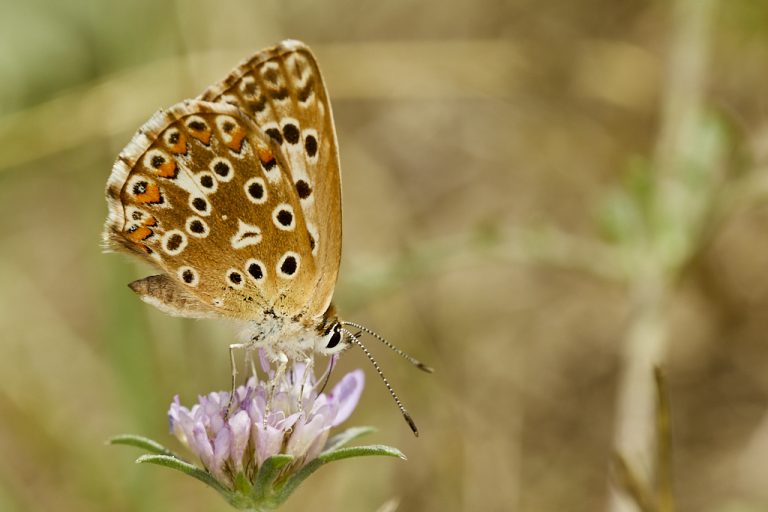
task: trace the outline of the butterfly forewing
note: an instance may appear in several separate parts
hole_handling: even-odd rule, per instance
[[[299,196],[288,170],[289,165],[279,147],[235,106],[197,101],[187,101],[155,115],[138,133],[118,158],[107,186],[110,211],[106,232],[107,241],[114,247],[125,248],[138,253],[164,270],[184,292],[195,297],[215,314],[258,321],[268,309],[284,316],[296,315],[306,303],[296,298],[310,296],[318,272]],[[280,292],[290,288],[294,298]]]
[[[313,293],[308,296],[303,295],[305,286],[296,286],[292,283],[281,283],[280,293],[289,304],[303,304],[302,311],[310,317],[321,316],[330,303],[338,274],[341,250],[341,208],[340,175],[336,137],[330,104],[323,79],[314,56],[306,46],[297,41],[286,41],[277,46],[260,52],[236,68],[227,78],[206,90],[198,99],[235,105],[253,119],[261,131],[271,139],[284,156],[291,185],[301,205],[311,252],[316,263],[317,272],[311,276],[304,274],[302,278],[310,279]]]

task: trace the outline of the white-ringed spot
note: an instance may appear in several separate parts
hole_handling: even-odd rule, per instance
[[[281,120],[282,130],[282,134],[286,142],[292,145],[298,143],[301,137],[298,120],[291,118],[285,118]]]
[[[186,221],[186,229],[188,233],[192,236],[199,238],[204,238],[208,236],[210,232],[209,227],[205,221],[201,217],[195,216],[189,216]]]
[[[174,256],[179,254],[186,248],[188,241],[186,234],[180,230],[174,229],[165,233],[162,238],[162,246],[164,251],[169,255]]]
[[[215,176],[218,181],[223,182],[229,182],[234,176],[234,169],[231,162],[225,158],[218,157],[213,159],[209,165],[209,169]]]
[[[300,266],[300,257],[298,253],[290,251],[288,251],[279,260],[276,265],[277,274],[284,279],[293,279],[296,275]]]
[[[286,203],[281,203],[275,207],[272,213],[273,222],[278,229],[289,231],[293,230],[296,226],[295,215],[292,206]]]
[[[240,85],[240,89],[243,96],[247,99],[256,99],[259,92],[259,88],[254,77],[250,75],[247,75],[242,78]]]
[[[255,258],[251,258],[246,261],[245,268],[247,274],[249,278],[253,281],[257,283],[263,282],[266,277],[266,267],[263,262]]]
[[[143,159],[144,164],[150,171],[152,173],[157,176],[170,179],[175,179],[178,174],[178,168],[176,163],[172,156],[158,149],[152,149],[146,153]]]
[[[204,196],[199,196],[189,195],[189,207],[194,211],[204,216],[209,216],[211,212],[211,207],[210,203]]]
[[[239,219],[238,220],[238,231],[230,239],[231,244],[234,249],[240,249],[252,245],[256,245],[262,241],[262,234],[259,227],[249,224]]]
[[[246,129],[233,117],[225,115],[220,115],[216,117],[216,124],[223,142],[225,146],[226,146],[236,154],[240,154],[243,142],[246,136]]]
[[[315,129],[307,129],[303,131],[303,135],[304,147],[307,157],[310,162],[315,162],[318,158],[319,142],[317,133]]]
[[[202,171],[195,175],[195,178],[198,184],[204,193],[208,194],[217,192],[218,186],[218,181],[212,172],[206,171]]]
[[[187,153],[187,144],[185,135],[177,128],[173,127],[167,129],[163,135],[163,139],[170,152],[177,155]]]
[[[268,197],[266,184],[263,178],[259,177],[251,177],[244,185],[245,194],[250,201],[255,204],[262,204],[266,202]]]
[[[211,135],[211,129],[207,122],[200,116],[194,115],[196,116],[190,116],[186,121],[186,126],[191,136],[207,146],[209,144]]]
[[[242,289],[245,285],[245,279],[241,271],[235,268],[231,268],[226,271],[225,275],[225,279],[228,285],[236,289]]]
[[[197,271],[193,267],[187,266],[182,266],[177,270],[177,274],[180,280],[186,284],[190,286],[195,287],[199,284],[199,275]]]

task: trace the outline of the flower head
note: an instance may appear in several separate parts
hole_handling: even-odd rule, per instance
[[[207,471],[226,488],[233,489],[242,474],[251,484],[267,459],[280,454],[291,455],[292,461],[281,473],[287,475],[296,472],[316,458],[324,448],[331,428],[345,421],[353,411],[361,395],[364,383],[364,374],[359,369],[349,373],[327,394],[315,392],[315,376],[302,364],[296,364],[274,382],[250,378],[246,384],[237,388],[227,415],[231,395],[227,392],[215,392],[199,397],[198,403],[189,408],[181,405],[177,395],[169,408],[170,430],[184,445],[197,455]],[[271,403],[267,398],[273,393]]]

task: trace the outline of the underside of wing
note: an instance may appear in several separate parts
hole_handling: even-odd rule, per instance
[[[200,96],[200,100],[230,104],[239,107],[280,148],[303,213],[317,270],[311,281],[315,292],[308,297],[301,296],[304,288],[285,283],[280,292],[289,302],[307,301],[302,310],[310,317],[320,317],[330,305],[338,274],[341,251],[341,203],[340,174],[337,142],[330,103],[324,82],[315,58],[307,46],[297,41],[285,41],[279,45],[260,52],[240,65],[222,81],[210,87]]]
[[[138,132],[117,159],[107,185],[109,212],[104,237],[109,247],[136,253],[163,270],[184,292],[165,293],[173,286],[164,285],[161,293],[143,293],[156,301],[168,297],[183,297],[182,305],[197,299],[194,316],[204,316],[207,307],[212,314],[259,321],[266,311],[290,316],[303,306],[285,299],[280,290],[290,289],[303,296],[310,296],[317,271],[308,228],[301,213],[301,201],[288,172],[289,164],[278,146],[236,107],[227,104],[190,100],[157,113]]]

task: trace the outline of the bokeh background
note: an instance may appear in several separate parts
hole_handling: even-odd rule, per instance
[[[344,197],[344,254],[336,301],[347,318],[365,323],[438,369],[430,377],[370,343],[422,430],[415,440],[364,357],[352,350],[342,360],[343,370],[362,366],[369,377],[363,400],[349,424],[374,425],[381,430],[366,440],[399,446],[410,460],[358,459],[332,465],[312,477],[288,502],[283,510],[406,511],[637,511],[617,490],[613,454],[622,453],[642,485],[671,479],[655,467],[653,365],[661,363],[667,376],[671,411],[672,483],[679,510],[723,512],[768,511],[768,3],[752,0],[601,0],[327,1],[1,1],[0,32],[0,510],[113,511],[227,510],[224,501],[200,483],[162,468],[135,465],[132,448],[105,446],[107,437],[125,432],[147,435],[177,448],[167,432],[166,409],[176,393],[188,404],[200,393],[228,387],[230,325],[170,318],[138,301],[124,284],[152,272],[127,257],[100,253],[100,229],[107,211],[102,190],[116,155],[153,111],[197,94],[252,52],[288,37],[305,40],[316,52],[330,91],[340,140]]]

